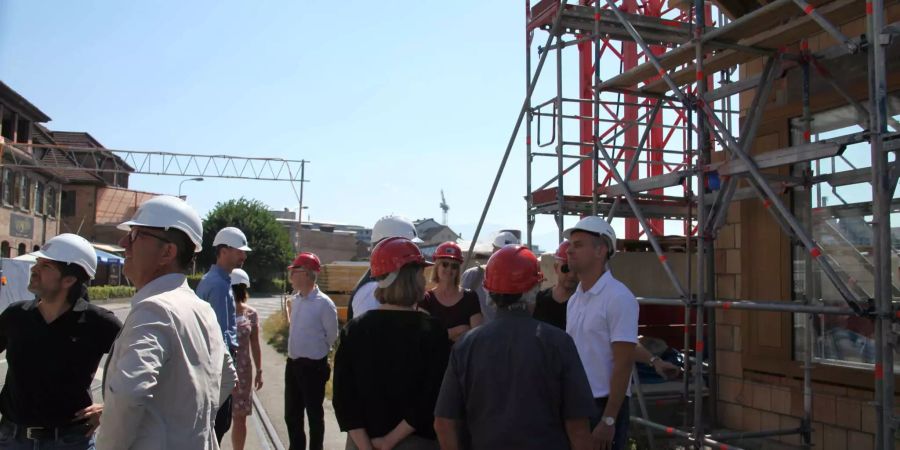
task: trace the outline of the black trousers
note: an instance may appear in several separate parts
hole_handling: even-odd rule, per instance
[[[628,440],[628,436],[630,417],[630,411],[629,398],[627,395],[623,400],[618,413],[615,419],[615,432],[612,447],[613,450],[624,450]],[[600,421],[609,397],[603,397],[601,398],[596,398],[595,401],[598,416],[591,419],[590,424],[592,431]]]
[[[220,407],[217,413],[214,424],[214,429],[218,443],[221,444],[224,435],[228,432],[231,427],[232,421],[232,397],[230,394],[225,401]],[[233,361],[235,356],[235,350],[230,348],[228,349]],[[236,366],[236,361],[234,363]]]
[[[285,421],[288,429],[289,441],[289,450],[305,450],[307,438],[304,429],[304,412],[309,423],[309,450],[322,450],[323,446],[325,425],[323,404],[325,393],[325,386],[330,376],[330,368],[326,358],[318,360],[303,358],[288,359],[285,371]]]

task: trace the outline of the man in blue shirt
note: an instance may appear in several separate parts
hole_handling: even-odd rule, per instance
[[[216,254],[216,262],[203,277],[197,287],[196,292],[197,296],[209,303],[216,315],[225,343],[233,357],[238,346],[236,324],[235,302],[231,288],[230,275],[233,269],[241,267],[246,259],[246,252],[250,251],[246,237],[240,229],[233,227],[226,227],[218,232],[213,243]],[[226,401],[218,411],[215,423],[215,430],[217,438],[220,444],[225,433],[230,429],[232,414],[232,399],[230,395]]]

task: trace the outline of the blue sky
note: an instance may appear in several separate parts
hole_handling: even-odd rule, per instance
[[[53,118],[50,129],[89,132],[108,148],[269,157],[310,160],[305,200],[311,219],[368,225],[387,213],[440,218],[440,190],[444,188],[450,208],[450,225],[471,237],[525,93],[524,2],[260,1],[125,2],[108,0],[51,1],[5,0],[0,5],[0,78]],[[242,196],[261,200],[274,208],[297,208],[294,196],[287,183],[211,180],[183,185],[189,200],[203,215],[219,201]],[[488,229],[525,227],[525,156],[522,136],[518,142],[488,218]],[[178,177],[133,176],[131,188],[175,194]],[[556,246],[552,218],[541,217],[536,230],[536,242],[545,248]]]

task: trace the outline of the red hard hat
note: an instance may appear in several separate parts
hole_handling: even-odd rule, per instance
[[[319,258],[315,254],[307,252],[303,252],[298,254],[291,265],[287,267],[290,269],[297,268],[304,268],[315,272],[319,272],[321,268],[321,264]]]
[[[371,277],[378,278],[399,270],[407,264],[415,264],[423,266],[430,266],[432,263],[427,262],[419,249],[411,240],[400,237],[392,237],[383,240],[376,245],[372,252],[370,261]]]
[[[559,246],[554,256],[558,260],[564,263],[567,263],[568,259],[567,251],[570,246],[570,242],[568,240],[564,240]]]
[[[488,261],[485,273],[484,286],[488,292],[500,294],[522,294],[528,292],[544,279],[540,267],[540,263],[534,254],[526,247],[519,245],[507,245],[493,254]]]
[[[444,242],[437,247],[432,258],[436,260],[441,258],[450,259],[460,262],[463,262],[462,250],[456,243],[452,242]]]

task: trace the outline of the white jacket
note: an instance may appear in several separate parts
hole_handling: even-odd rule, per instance
[[[96,442],[97,450],[214,450],[218,448],[213,426],[217,410],[231,392],[236,382],[236,372],[226,348],[213,309],[191,291],[183,274],[168,274],[151,281],[134,295],[130,312],[108,358],[104,376],[104,409]]]

